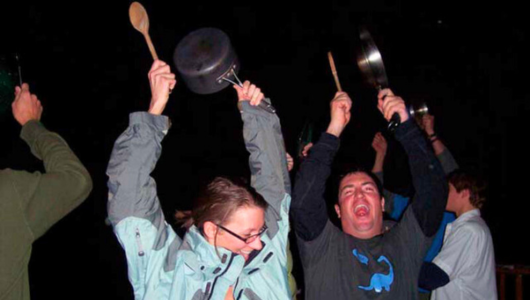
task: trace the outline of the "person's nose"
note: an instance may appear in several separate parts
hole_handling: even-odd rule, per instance
[[[364,198],[364,192],[360,189],[356,189],[354,192],[354,198],[356,199],[360,199]]]
[[[248,243],[249,247],[250,247],[255,250],[261,250],[263,246],[261,239],[262,238],[258,238],[252,242],[249,245]]]

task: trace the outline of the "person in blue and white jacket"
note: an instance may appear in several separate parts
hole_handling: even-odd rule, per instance
[[[193,223],[182,240],[165,220],[158,198],[154,179],[150,176],[161,153],[161,143],[170,126],[169,118],[161,115],[169,97],[169,92],[176,84],[175,76],[166,63],[156,60],[149,73],[152,96],[150,108],[147,112],[131,113],[129,126],[116,141],[107,170],[109,192],[108,213],[118,239],[126,253],[129,277],[137,299],[290,299],[286,268],[286,245],[289,228],[288,217],[291,198],[285,151],[278,117],[256,107],[264,97],[259,88],[246,81],[243,87],[236,87],[243,124],[243,133],[247,150],[250,152],[251,184],[255,191],[227,179],[218,177],[208,185],[204,194],[195,204],[192,214]]]

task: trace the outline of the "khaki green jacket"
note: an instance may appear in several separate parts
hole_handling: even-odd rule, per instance
[[[29,300],[28,266],[33,242],[41,236],[53,225],[79,205],[89,194],[92,188],[92,182],[88,172],[66,143],[60,136],[45,129],[43,125],[36,121],[29,121],[22,127],[21,137],[30,147],[33,154],[38,158],[43,160],[46,173],[19,171],[8,169],[0,170],[0,300]]]

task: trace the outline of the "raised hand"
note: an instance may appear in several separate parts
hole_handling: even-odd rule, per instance
[[[24,126],[27,122],[31,120],[35,120],[40,121],[43,109],[41,103],[38,99],[36,95],[30,93],[29,85],[23,82],[22,87],[16,86],[15,89],[15,99],[12,104],[12,109],[13,115],[16,120],[20,125]]]
[[[376,151],[377,155],[385,155],[387,150],[387,142],[383,135],[382,136],[381,132],[377,132],[372,142],[372,148]]]
[[[372,142],[372,148],[376,151],[376,155],[372,171],[374,173],[382,172],[383,171],[384,161],[386,155],[387,147],[387,142],[383,135],[379,132],[374,136],[374,138]]]
[[[425,132],[429,136],[434,134],[434,116],[429,114],[426,114],[422,116],[421,125],[422,128]]]
[[[164,62],[160,60],[155,60],[148,74],[152,96],[150,106],[148,112],[152,114],[159,115],[163,112],[168,101],[170,92],[175,86],[177,82],[175,78],[175,74],[171,73],[170,66]]]
[[[243,87],[236,85],[233,86],[237,93],[238,97],[238,101],[250,101],[250,105],[255,106],[259,105],[261,101],[264,97],[264,95],[261,91],[261,89],[252,84],[248,81],[243,82]]]
[[[405,104],[402,98],[394,95],[390,89],[384,89],[379,92],[378,97],[378,108],[382,113],[387,121],[390,121],[394,113],[398,113],[399,116],[402,123],[408,121],[409,117]]]
[[[330,102],[331,114],[331,120],[327,130],[328,133],[339,137],[342,132],[350,120],[351,116],[350,109],[351,111],[352,102],[350,98],[347,93],[343,92],[336,92],[334,99]]]

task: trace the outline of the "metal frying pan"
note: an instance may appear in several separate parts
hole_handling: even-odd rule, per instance
[[[357,62],[366,83],[375,88],[379,91],[385,88],[388,88],[388,80],[381,55],[370,34],[366,28],[362,27],[360,30],[360,48],[357,57]],[[396,112],[392,117],[388,125],[389,131],[394,131],[400,123],[400,117]]]
[[[216,28],[201,28],[190,33],[183,38],[178,44],[175,50],[173,58],[176,67],[186,86],[192,91],[198,94],[210,94],[215,93],[233,84],[242,86],[241,82],[237,76],[240,69],[239,61],[227,35],[222,31]],[[275,110],[269,102],[264,99],[260,103],[259,107],[274,114]]]
[[[361,28],[360,31],[361,48],[358,54],[357,63],[366,82],[371,86],[379,90],[383,89],[388,87],[388,80],[381,55],[370,34],[365,28]]]

